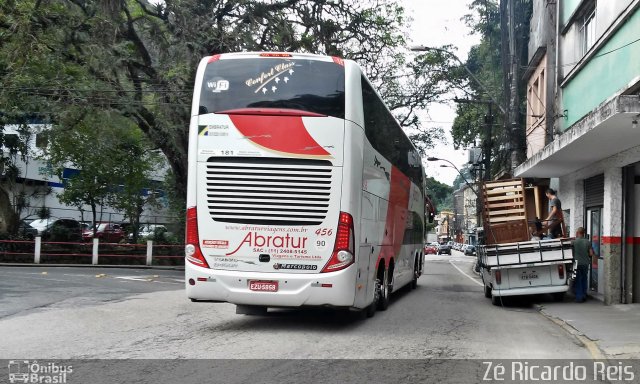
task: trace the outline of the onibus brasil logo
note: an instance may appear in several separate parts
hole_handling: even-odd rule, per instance
[[[61,365],[54,362],[38,363],[37,361],[21,360],[10,360],[8,365],[9,377],[9,383],[26,383],[59,384],[66,383],[68,376],[73,370],[71,365]]]

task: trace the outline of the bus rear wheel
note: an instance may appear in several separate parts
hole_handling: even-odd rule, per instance
[[[411,289],[416,289],[418,285],[418,279],[420,275],[419,261],[419,257],[416,257],[414,267],[414,275],[410,285],[411,285]]]
[[[389,269],[385,268],[378,273],[378,277],[376,280],[376,289],[378,292],[377,308],[382,311],[384,311],[388,308],[389,304],[390,294],[389,273]]]

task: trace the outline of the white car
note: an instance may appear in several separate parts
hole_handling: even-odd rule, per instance
[[[152,238],[156,235],[162,233],[168,234],[168,231],[165,225],[155,224],[144,224],[139,227],[138,233],[138,240],[144,240]],[[129,239],[132,240],[133,238],[133,234],[129,234]]]

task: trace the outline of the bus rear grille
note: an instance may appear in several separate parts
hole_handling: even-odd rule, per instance
[[[219,222],[273,225],[320,225],[328,213],[331,188],[332,174],[331,162],[324,160],[273,158],[244,158],[212,157],[207,160],[207,195],[208,207],[212,218]]]

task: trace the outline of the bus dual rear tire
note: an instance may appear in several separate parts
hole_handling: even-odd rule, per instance
[[[389,273],[389,269],[385,268],[380,279],[380,276],[376,281],[376,288],[379,292],[377,305],[377,309],[381,311],[386,311],[389,305],[390,294]]]

